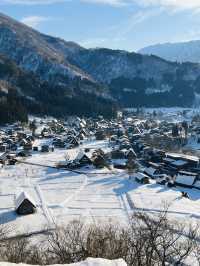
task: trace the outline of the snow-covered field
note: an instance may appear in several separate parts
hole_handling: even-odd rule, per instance
[[[19,234],[41,231],[47,228],[53,228],[57,225],[62,225],[67,223],[73,219],[80,219],[86,222],[100,223],[103,221],[112,221],[126,224],[129,220],[132,213],[136,210],[141,210],[158,213],[163,209],[163,205],[170,202],[169,213],[172,217],[186,222],[190,221],[195,222],[200,219],[200,191],[180,188],[171,189],[154,183],[147,185],[141,185],[132,180],[129,180],[126,172],[122,170],[116,170],[85,168],[81,170],[85,173],[80,174],[71,172],[64,170],[21,163],[14,166],[7,166],[2,169],[0,173],[0,223],[7,223],[12,226]],[[15,207],[14,203],[17,196],[21,191],[26,191],[33,198],[37,205],[37,211],[35,214],[26,216],[17,216],[14,211]],[[25,161],[30,163],[54,166],[59,161],[65,160],[66,150],[57,150],[56,148],[55,152],[45,153],[35,153]],[[95,148],[102,147],[107,148],[106,140],[93,142],[84,143],[83,147]],[[190,199],[181,198],[181,191],[188,191]]]
[[[86,174],[78,174],[70,172],[66,170],[61,170],[39,166],[20,163],[15,166],[7,166],[2,169],[0,173],[0,223],[9,223],[20,233],[25,233],[38,231],[58,225],[64,224],[73,219],[81,219],[85,221],[97,222],[102,219],[110,219],[127,222],[127,213],[123,203],[121,188],[126,177],[124,173],[120,171],[114,173],[106,169],[100,170],[92,169],[82,169]],[[21,191],[25,191],[33,198],[37,205],[37,211],[35,214],[26,216],[17,216],[14,211],[14,203],[17,196]],[[45,153],[36,153],[27,159],[26,162],[53,166],[59,161],[64,159],[66,154],[66,150],[55,150],[55,152]],[[92,143],[84,144],[91,148],[104,147],[106,142]],[[100,174],[90,174],[97,171]]]
[[[129,202],[133,209],[142,210],[148,213],[159,213],[168,207],[168,214],[171,219],[176,219],[180,222],[197,224],[200,220],[200,191],[195,189],[189,189],[177,187],[175,188],[169,188],[165,186],[160,185],[153,182],[150,184],[145,185],[141,185],[133,181],[129,189],[128,194],[128,198]],[[187,192],[190,198],[190,199],[185,198],[181,196],[181,191]]]

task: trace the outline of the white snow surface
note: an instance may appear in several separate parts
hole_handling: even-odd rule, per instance
[[[83,174],[75,173],[65,170],[61,170],[40,166],[20,163],[14,166],[5,166],[0,172],[0,223],[8,224],[16,228],[15,232],[21,234],[41,231],[47,228],[53,228],[57,225],[66,225],[70,220],[79,219],[86,222],[99,222],[103,220],[117,222],[121,221],[127,223],[127,214],[122,201],[122,196],[121,188],[126,178],[126,173],[120,170],[96,169],[92,167],[86,167],[82,169]],[[33,151],[33,155],[24,161],[36,164],[54,166],[60,161],[64,161],[67,151],[66,149],[56,149],[55,152],[43,153]],[[15,212],[15,198],[23,191],[32,197],[36,204],[37,212],[31,215],[23,216],[18,216]],[[105,141],[92,142],[84,143],[83,147],[108,149],[108,143]]]
[[[70,264],[63,264],[62,266],[126,266],[128,265],[124,262],[125,261],[121,259],[110,261],[112,260],[108,260],[97,258],[89,258],[85,260],[86,261]],[[0,262],[0,265],[3,266],[29,266],[26,264],[19,264],[4,262]],[[54,266],[61,266],[55,264]]]
[[[169,211],[169,216],[182,222],[188,222],[197,223],[200,219],[200,193],[198,189],[174,188],[170,188],[158,184],[154,181],[147,185],[138,184],[133,179],[129,180],[129,176],[125,170],[112,169],[96,169],[92,167],[87,167],[80,169],[83,173],[74,173],[70,171],[20,163],[14,166],[6,166],[0,170],[0,223],[7,224],[11,226],[15,229],[13,233],[18,234],[41,232],[48,228],[53,228],[57,225],[65,225],[70,221],[77,219],[87,223],[104,224],[108,222],[120,223],[122,225],[129,223],[131,215],[134,211],[144,211],[148,213],[160,213],[163,209],[165,203],[170,204]],[[60,161],[64,161],[67,151],[66,149],[55,149],[55,151],[47,153],[33,152],[32,156],[26,159],[26,162],[43,165],[55,166]],[[15,198],[23,191],[29,194],[36,204],[37,210],[35,214],[24,216],[18,216],[15,212]],[[105,151],[109,149],[107,141],[88,141],[82,145],[81,149],[88,148],[92,149],[103,148]],[[188,192],[189,199],[181,197],[181,191]],[[75,152],[72,148],[71,152]]]

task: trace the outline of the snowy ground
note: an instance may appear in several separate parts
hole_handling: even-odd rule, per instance
[[[96,258],[88,258],[88,259],[82,262],[80,262],[72,264],[63,264],[63,266],[124,266],[128,265],[124,262],[125,261],[121,259],[110,261],[112,260],[108,260]],[[3,266],[14,266],[18,265],[23,266],[29,266],[26,264],[17,264],[4,262],[0,262],[0,265]],[[54,266],[56,266],[55,264]]]
[[[58,224],[64,224],[73,219],[82,219],[86,221],[96,222],[102,219],[110,219],[127,222],[127,213],[123,203],[120,190],[121,183],[125,180],[125,176],[123,172],[113,172],[106,169],[98,170],[99,174],[90,174],[97,171],[96,169],[83,169],[86,174],[78,174],[70,172],[66,170],[60,170],[21,163],[15,166],[6,166],[0,173],[0,223],[10,223],[20,233],[25,233],[39,231],[46,228],[51,228]],[[29,193],[37,204],[38,210],[36,214],[25,216],[17,216],[14,211],[14,203],[15,197],[23,190]],[[56,150],[55,152],[45,153],[35,153],[25,161],[30,163],[55,166],[58,161],[63,160],[66,154],[66,150]],[[97,143],[87,143],[84,145],[91,148],[104,147],[108,144],[102,141]]]
[[[150,184],[145,185],[141,185],[133,181],[127,193],[129,202],[133,210],[142,210],[148,213],[160,213],[168,205],[168,213],[170,218],[178,220],[179,222],[197,224],[200,220],[200,191],[195,189],[188,189],[180,187],[173,188],[169,188],[165,186],[160,185],[153,182]],[[181,191],[187,192],[190,198],[190,199],[185,198],[181,197]]]
[[[154,183],[147,185],[142,185],[128,179],[128,177],[125,171],[115,169],[111,171],[107,169],[98,170],[91,168],[81,169],[86,173],[82,174],[73,173],[66,170],[61,170],[45,167],[20,163],[15,166],[6,166],[0,173],[0,223],[7,223],[13,227],[17,233],[27,233],[40,231],[47,228],[53,228],[57,225],[62,225],[73,219],[80,219],[87,222],[101,223],[103,221],[112,221],[126,224],[134,210],[143,210],[149,212],[154,212],[158,213],[163,209],[164,203],[170,203],[169,213],[172,217],[186,222],[190,221],[195,222],[200,219],[200,191],[180,188],[170,189]],[[37,205],[37,211],[35,214],[26,216],[17,216],[14,211],[14,205],[15,197],[23,190],[27,192],[33,197]],[[40,153],[36,152],[30,157],[26,161],[31,163],[55,166],[58,161],[63,161],[67,151],[63,149],[48,153]],[[108,144],[104,141],[84,143],[83,147],[97,148],[102,147],[106,148]],[[181,198],[181,191],[188,191],[190,199]]]
[[[200,114],[200,108],[189,108],[173,107],[169,108],[165,107],[161,107],[159,108],[142,108],[143,112],[147,114],[153,114],[153,112],[156,112],[157,116],[156,117],[157,119],[164,120],[169,122],[173,122],[175,123],[185,121],[191,122],[191,117],[196,116],[194,115]],[[125,110],[129,112],[136,111],[138,110],[135,108],[129,108]]]

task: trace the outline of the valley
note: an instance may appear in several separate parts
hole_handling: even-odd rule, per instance
[[[194,109],[186,110],[180,109],[159,109],[148,110],[135,115],[129,113],[119,120],[100,120],[73,118],[63,123],[52,118],[45,119],[39,118],[32,120],[35,126],[30,126],[34,131],[34,138],[29,128],[13,125],[2,128],[1,135],[2,141],[0,149],[5,151],[0,157],[2,164],[0,172],[0,195],[1,199],[0,218],[1,223],[16,229],[10,234],[41,234],[47,230],[52,230],[58,226],[64,226],[74,220],[80,220],[85,223],[119,223],[123,225],[129,224],[129,220],[135,212],[141,212],[160,214],[168,205],[168,214],[170,219],[189,224],[195,224],[199,222],[199,167],[187,166],[187,160],[200,160],[194,156],[184,155],[186,150],[198,156],[198,147],[197,137],[194,133],[198,127],[191,122],[199,116],[199,111]],[[22,192],[34,202],[36,210],[33,214],[25,215],[19,215],[15,212],[17,199]],[[160,131],[160,138],[163,134],[160,126],[165,124],[169,131],[160,145],[167,144],[169,156],[166,151],[164,157],[160,157],[166,148],[158,149],[157,145],[151,147],[146,144],[147,140],[145,136],[155,134]],[[171,131],[176,124],[187,120],[189,129],[186,141],[182,135],[171,136]],[[175,161],[171,160],[171,164],[162,165],[167,161],[168,156],[177,157],[177,167],[182,161],[183,167],[175,168]],[[149,182],[143,183],[137,179],[139,174],[147,177]],[[156,117],[152,122],[146,118],[154,116],[156,111]],[[3,132],[7,132],[10,137],[4,137]],[[183,138],[183,144],[179,144],[179,138]],[[136,154],[129,158],[128,152]],[[177,155],[170,155],[169,149]],[[184,191],[189,197],[182,197]],[[157,175],[152,173],[160,169]],[[185,171],[183,176],[180,174]]]

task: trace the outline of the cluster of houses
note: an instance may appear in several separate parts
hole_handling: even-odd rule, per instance
[[[18,157],[24,157],[31,156],[32,152],[53,152],[55,148],[62,148],[69,149],[77,147],[80,145],[81,141],[90,136],[90,132],[86,128],[86,120],[78,118],[74,119],[74,123],[70,122],[71,123],[61,122],[56,120],[52,120],[47,122],[41,120],[38,122],[34,121],[31,122],[29,127],[24,127],[19,123],[5,127],[2,127],[0,131],[0,165],[2,166],[7,164],[12,165],[16,163]],[[39,141],[44,139],[46,141]]]
[[[33,146],[34,138],[30,132],[25,130],[20,126],[16,124],[11,127],[3,129],[0,132],[0,164],[3,165],[8,164],[12,165],[16,163],[16,157],[24,157],[29,155],[31,150],[33,149]]]
[[[178,123],[148,119],[140,119],[136,116],[126,116],[116,120],[108,120],[101,119],[93,121],[93,125],[89,130],[97,140],[103,140],[107,139],[109,141],[108,145],[109,149],[90,150],[86,150],[79,149],[69,154],[65,162],[60,163],[60,167],[78,168],[83,166],[92,165],[97,167],[106,166],[122,169],[130,170],[131,162],[137,162],[132,164],[133,176],[135,180],[141,183],[148,183],[153,178],[157,183],[170,186],[181,186],[200,189],[200,172],[199,157],[188,155],[180,152],[180,148],[187,144],[189,137],[200,132],[198,125],[194,123],[189,124],[185,121]]]
[[[187,144],[189,138],[194,138],[197,143],[200,142],[200,120],[198,124],[195,120],[191,123],[184,121],[178,123],[176,122],[156,119],[155,117],[139,117],[136,115],[124,115],[112,120],[107,120],[102,117],[82,119],[78,117],[71,117],[66,121],[59,121],[54,119],[44,120],[35,120],[31,122],[31,126],[24,128],[19,124],[15,124],[1,129],[0,134],[0,164],[16,164],[18,156],[29,156],[35,152],[54,152],[54,149],[66,149],[66,155],[65,161],[58,162],[57,167],[69,169],[76,169],[91,166],[98,168],[106,167],[127,170],[129,176],[138,182],[144,184],[149,183],[153,178],[158,183],[162,185],[175,186],[180,186],[200,189],[200,170],[199,157],[185,154],[180,149]],[[36,208],[34,201],[25,193],[22,193],[16,201],[16,212],[21,214],[34,212]],[[99,147],[95,147],[95,141],[105,141],[106,145]],[[94,142],[93,148],[85,143],[89,140]]]
[[[147,119],[138,121],[137,118],[133,119],[133,118],[125,118],[126,123],[124,123],[124,127],[132,148],[136,154],[139,165],[139,169],[133,174],[133,178],[140,183],[149,183],[152,178],[158,183],[163,185],[167,184],[169,186],[182,186],[184,187],[200,189],[200,161],[198,156],[190,155],[183,152],[185,146],[192,137],[198,144],[199,138],[199,132],[200,124],[193,122],[190,123],[185,121],[177,122],[171,122]]]
[[[143,163],[143,167],[141,167],[141,171],[134,174],[134,176],[137,181],[141,183],[149,183],[150,179],[154,179],[158,183],[164,185],[166,184],[171,187],[174,186],[180,186],[190,188],[195,188],[200,189],[200,174],[199,159],[198,157],[189,155],[174,153],[165,152],[161,153],[160,152],[156,158],[153,154],[153,157],[150,157],[150,160]]]

